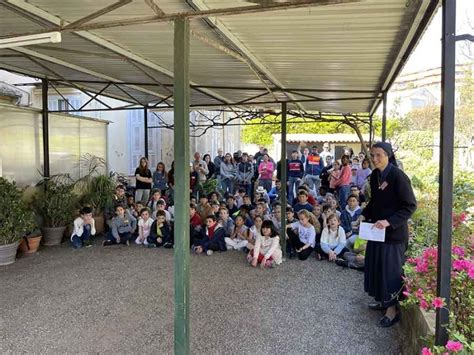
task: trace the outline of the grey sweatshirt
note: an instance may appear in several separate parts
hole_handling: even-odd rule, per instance
[[[137,224],[137,220],[127,211],[126,210],[124,217],[117,216],[112,219],[112,233],[115,238],[118,239],[120,238],[119,233],[131,233],[135,231]]]

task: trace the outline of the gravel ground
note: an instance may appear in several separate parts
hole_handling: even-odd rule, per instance
[[[17,260],[13,265],[0,267],[0,353],[115,353],[170,354],[173,350],[173,271],[172,250],[148,249],[136,246],[117,246],[102,248],[97,240],[91,249],[72,250],[66,243],[58,247],[43,248],[35,255]],[[191,255],[191,350],[193,354],[400,354],[397,325],[388,330],[375,326],[381,313],[368,310],[365,304],[371,300],[362,291],[363,274],[356,271],[340,268],[326,261],[317,261],[313,258],[307,261],[291,260],[274,269],[264,270],[250,268],[246,263],[244,254],[236,251],[211,255]]]

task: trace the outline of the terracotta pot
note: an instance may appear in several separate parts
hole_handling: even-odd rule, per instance
[[[35,253],[38,249],[41,241],[42,240],[42,236],[40,235],[38,236],[31,236],[27,237],[27,241],[28,245],[26,247],[26,242],[24,242],[26,249],[26,253],[29,254]]]
[[[63,235],[66,229],[66,225],[62,227],[57,227],[49,228],[45,227],[41,228],[43,238],[42,239],[42,244],[45,246],[53,246],[60,245],[63,237]]]
[[[100,234],[104,232],[105,230],[105,220],[103,215],[99,215],[94,217],[95,223],[96,234]]]
[[[16,242],[11,244],[3,245],[0,246],[0,265],[7,265],[11,264],[15,262],[17,250],[18,248],[19,243],[18,241]]]

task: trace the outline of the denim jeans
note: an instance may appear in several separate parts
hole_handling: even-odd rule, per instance
[[[319,194],[319,188],[321,184],[321,181],[319,176],[317,175],[313,175],[307,174],[306,176],[305,174],[304,180],[309,186],[311,190],[314,190],[318,192]]]
[[[347,199],[350,194],[350,185],[343,185],[338,188],[339,200],[340,207],[341,211],[345,209]]]
[[[229,178],[223,178],[221,182],[222,186],[222,189],[224,194],[227,192],[231,194],[235,193],[234,192],[233,185],[233,180]]]
[[[72,244],[72,246],[76,249],[78,249],[82,247],[83,243],[89,240],[91,235],[91,226],[88,224],[87,224],[83,226],[83,232],[81,236],[74,235],[71,240]]]
[[[293,202],[295,198],[295,196],[294,196],[298,189],[298,188],[302,182],[300,178],[294,177],[289,177],[288,180],[289,184],[288,195],[288,203],[293,206]]]

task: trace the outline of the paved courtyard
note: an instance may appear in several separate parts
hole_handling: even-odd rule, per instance
[[[0,353],[114,353],[169,354],[173,352],[173,269],[172,250],[148,249],[136,246],[100,247],[98,239],[91,249],[72,250],[67,243],[57,247],[43,248],[35,255],[17,260],[15,264],[0,268]],[[362,289],[363,274],[353,270],[343,269],[327,262],[290,260],[276,269],[266,270],[254,269],[248,266],[243,253],[228,252],[209,256],[191,254],[191,349],[193,354],[399,354],[398,324],[389,330],[376,327],[380,313],[368,310],[365,305],[370,300]]]

